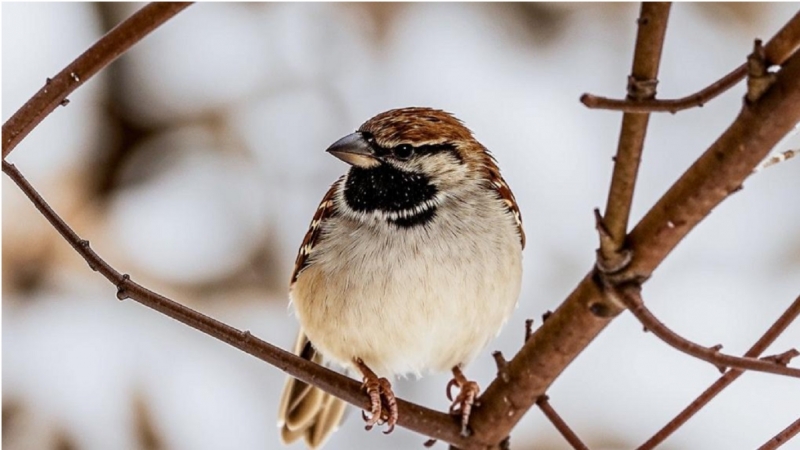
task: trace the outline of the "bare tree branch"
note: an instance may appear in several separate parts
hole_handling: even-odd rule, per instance
[[[598,96],[585,92],[580,98],[581,103],[591,109],[602,109],[620,111],[628,113],[668,112],[673,113],[694,107],[701,107],[716,97],[739,83],[746,75],[746,65],[742,64],[722,78],[696,93],[677,99],[653,99],[636,102],[632,102],[627,99],[615,99]]]
[[[774,450],[786,443],[800,432],[800,418],[799,418],[759,448],[758,450]]]
[[[547,395],[543,395],[537,400],[536,404],[562,435],[575,450],[589,450],[587,446],[583,443],[577,435],[565,422],[549,403],[549,398]]]
[[[790,159],[794,157],[799,153],[800,153],[800,149],[790,149],[792,150],[787,150],[772,156],[766,159],[759,164],[759,166],[754,169],[754,173]]]
[[[747,357],[738,357],[721,353],[722,346],[706,347],[687,340],[670,329],[655,317],[646,307],[641,297],[639,286],[631,286],[620,289],[620,297],[634,316],[651,332],[673,348],[702,360],[713,364],[723,371],[729,368],[764,372],[800,378],[800,369],[790,368],[777,361]]]
[[[83,84],[103,68],[112,62],[144,37],[191,4],[187,3],[167,2],[162,3],[154,2],[145,6],[106,34],[98,41],[54,77],[46,80],[45,85],[9,119],[2,126],[2,153],[3,159],[47,116],[60,105],[68,103],[67,96]]]
[[[629,256],[624,250],[631,205],[650,114],[639,114],[625,113],[623,116],[613,173],[601,228],[606,232],[607,239],[601,239],[600,248],[598,252],[598,264],[605,272],[616,272],[629,262]],[[635,102],[652,99],[656,94],[657,78],[671,3],[642,3],[638,24],[638,30],[631,74],[628,81],[628,101]]]
[[[665,440],[673,433],[684,424],[723,390],[741,376],[745,371],[737,369],[731,369],[718,379],[674,418],[636,450],[649,450],[653,449]],[[744,357],[755,358],[761,355],[788,327],[800,314],[800,297],[799,295],[787,309],[744,355]]]
[[[747,75],[747,64],[742,64],[719,80],[705,88],[693,94],[677,99],[652,99],[637,101],[613,99],[586,93],[581,96],[580,101],[586,106],[593,109],[602,109],[622,111],[632,113],[667,112],[673,113],[694,107],[701,107],[739,82]],[[765,48],[767,60],[772,64],[782,65],[796,49],[800,38],[800,11],[769,41]]]
[[[729,127],[648,212],[627,237],[628,246],[633,252],[631,263],[617,276],[629,280],[646,280],[679,242],[722,201],[740,188],[753,169],[785,135],[789,133],[800,120],[800,55],[794,54],[777,74],[777,80],[756,103],[744,106],[739,115]],[[499,442],[513,427],[567,366],[605,327],[623,309],[602,289],[597,272],[590,271],[561,305],[536,331],[507,366],[508,381],[496,379],[486,390],[480,400],[481,406],[474,411],[471,424],[476,436],[491,444]]]

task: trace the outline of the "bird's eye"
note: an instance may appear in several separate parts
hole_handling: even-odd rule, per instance
[[[414,153],[414,149],[411,145],[407,144],[403,144],[393,148],[393,153],[396,158],[400,160],[408,160]]]

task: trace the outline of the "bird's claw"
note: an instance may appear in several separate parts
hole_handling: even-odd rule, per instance
[[[363,387],[366,391],[370,399],[371,405],[369,417],[366,412],[362,411],[362,416],[366,423],[365,429],[369,431],[376,425],[380,425],[387,424],[388,428],[383,433],[388,434],[394,430],[398,417],[398,411],[396,399],[391,387],[390,382],[385,378],[379,378],[373,374],[364,376]]]
[[[476,382],[466,380],[462,374],[461,378],[457,376],[449,382],[446,388],[448,399],[453,402],[449,410],[451,415],[460,415],[462,428],[461,431],[462,436],[469,436],[469,431],[468,424],[472,408],[476,403],[476,399],[480,391],[478,384]],[[459,394],[453,399],[451,391],[453,386],[459,387]]]

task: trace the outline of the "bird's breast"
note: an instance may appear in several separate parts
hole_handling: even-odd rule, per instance
[[[421,227],[402,227],[387,223],[370,226],[339,216],[330,220],[323,231],[324,238],[315,246],[309,266],[300,275],[292,290],[292,297],[299,319],[309,338],[322,354],[346,366],[355,357],[362,358],[373,370],[386,375],[448,370],[454,365],[468,362],[495,336],[514,308],[518,297],[521,275],[521,250],[513,219],[495,202],[486,205],[469,205],[468,211],[451,208],[438,208],[434,219]]]

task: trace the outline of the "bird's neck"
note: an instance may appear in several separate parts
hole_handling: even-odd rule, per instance
[[[403,171],[389,164],[384,163],[375,167],[366,169],[352,166],[344,183],[344,200],[347,206],[354,211],[372,217],[377,215],[402,228],[408,228],[427,224],[435,217],[438,204],[437,196],[438,190],[424,174]]]

